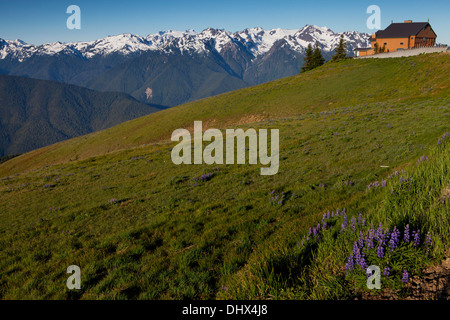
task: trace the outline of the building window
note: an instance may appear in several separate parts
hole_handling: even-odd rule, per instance
[[[384,44],[385,45],[387,45],[386,41]]]
[[[403,41],[402,43],[401,41],[400,45],[404,45]]]

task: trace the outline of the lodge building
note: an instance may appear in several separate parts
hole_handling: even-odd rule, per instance
[[[355,50],[356,56],[363,56],[372,55],[379,52],[391,52],[415,48],[427,47],[431,47],[435,45],[437,36],[428,22],[414,22],[411,20],[407,20],[402,23],[393,23],[384,30],[380,30],[373,34],[370,39],[371,43],[371,47],[367,48],[356,48]]]

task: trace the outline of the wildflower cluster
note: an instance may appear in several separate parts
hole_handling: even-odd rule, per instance
[[[367,232],[359,231],[359,237],[354,241],[351,253],[345,263],[345,269],[346,275],[360,269],[365,273],[367,266],[373,264],[381,266],[385,266],[383,274],[388,280],[391,273],[391,266],[396,266],[396,270],[399,268],[398,264],[402,259],[401,255],[406,251],[398,248],[403,248],[407,247],[419,249],[425,249],[425,256],[428,256],[432,241],[430,232],[426,236],[424,248],[420,248],[421,242],[421,237],[420,230],[412,230],[408,224],[403,228],[403,232],[395,225],[392,230],[384,229],[381,223],[375,231],[372,224]],[[409,271],[403,268],[403,272],[401,280],[406,284],[409,280]],[[353,224],[351,221],[350,226],[352,232],[356,232],[353,228]],[[344,215],[344,225],[346,220]]]
[[[317,225],[309,228],[308,231],[307,235],[304,236],[301,242],[301,246],[304,246],[306,242],[310,240],[310,239],[314,239],[319,240],[320,238],[320,234],[321,234],[332,227],[330,219],[331,220],[338,217],[345,216],[346,218],[346,209],[344,208],[341,212],[338,208],[335,213],[334,211],[330,213],[329,209],[326,213],[323,214],[322,218],[322,222],[317,224]]]
[[[443,141],[445,139],[448,137],[450,137],[450,132],[446,132],[445,134],[441,136],[438,140],[438,145],[440,145]]]
[[[379,181],[374,181],[376,182],[373,182],[368,185],[367,186],[367,187],[369,190],[373,188],[380,187],[380,185]]]
[[[387,185],[387,180],[389,180],[399,175],[399,172],[397,171],[395,171],[389,175],[386,180],[382,180],[381,182],[377,181],[375,181],[367,185],[368,190],[370,190],[374,188],[382,187],[386,187]]]
[[[359,213],[358,218],[352,217],[350,221],[350,225],[349,225],[347,216],[344,208],[343,217],[343,222],[341,225],[341,232],[344,232],[348,230],[351,230],[352,232],[356,232],[358,226],[365,226],[366,222],[361,213]]]
[[[389,175],[387,179],[389,180],[390,179],[394,177],[394,176],[398,176],[399,174],[399,172],[398,171],[394,171],[393,173]]]
[[[343,180],[342,183],[347,186],[353,186],[354,184],[354,182],[350,180]]]
[[[200,176],[199,176],[192,178],[192,182],[193,181],[195,182],[191,185],[193,186],[197,186],[200,184],[198,183],[206,182],[210,180],[211,180],[214,175],[214,173],[206,173],[208,174],[203,174]]]
[[[418,164],[422,162],[426,162],[424,161],[428,160],[428,157],[427,157],[425,155],[421,156],[417,161],[417,165]]]
[[[214,174],[212,173],[206,173],[208,174],[203,174],[200,176],[192,178],[193,181],[199,181],[204,182],[208,181],[212,178]]]
[[[391,194],[394,195],[398,196],[403,193],[406,192],[410,191],[410,190],[412,186],[412,179],[408,177],[404,178],[403,176],[400,176],[398,185],[395,190],[394,187],[391,191]]]
[[[281,205],[284,203],[285,199],[285,194],[283,191],[281,194],[277,194],[274,189],[270,192],[271,198],[269,199],[269,203],[272,205]]]

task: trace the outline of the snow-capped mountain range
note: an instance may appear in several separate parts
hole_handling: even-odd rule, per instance
[[[341,33],[336,33],[326,27],[307,25],[300,29],[279,29],[265,30],[261,28],[252,28],[233,33],[228,31],[209,28],[199,32],[192,31],[167,31],[149,35],[145,37],[129,34],[116,35],[93,41],[66,43],[59,42],[40,45],[31,45],[19,40],[0,40],[0,74],[56,81],[85,87],[96,90],[124,92],[143,102],[163,106],[171,106],[241,88],[298,74],[303,64],[305,50],[309,44],[314,45],[318,42],[326,60],[330,59],[340,39]],[[349,54],[352,55],[354,47],[368,47],[370,35],[351,31],[342,33],[348,45]]]
[[[207,52],[211,44],[219,54],[225,46],[232,42],[242,44],[255,58],[268,52],[278,40],[284,40],[291,49],[299,53],[303,53],[308,45],[318,42],[323,50],[330,52],[337,46],[341,33],[335,33],[330,28],[307,25],[300,29],[279,29],[265,30],[259,27],[247,29],[233,33],[223,30],[209,28],[197,33],[193,30],[183,31],[171,31],[161,32],[143,37],[131,34],[124,34],[108,37],[94,41],[66,43],[58,42],[39,45],[31,45],[19,40],[0,40],[0,59],[11,58],[16,59],[21,62],[35,55],[52,55],[61,54],[82,56],[89,59],[99,55],[107,55],[117,53],[127,56],[148,51],[155,51],[170,52],[175,48],[183,52],[193,52],[200,53]],[[369,34],[352,31],[343,33],[352,55],[352,48],[369,46]]]

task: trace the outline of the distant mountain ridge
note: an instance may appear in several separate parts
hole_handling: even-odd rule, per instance
[[[63,43],[59,42],[37,46],[27,44],[20,40],[0,40],[0,73],[63,82],[83,86],[97,90],[108,90],[125,92],[146,103],[172,106],[210,96],[296,74],[300,71],[307,46],[318,42],[326,59],[330,59],[342,33],[347,42],[350,55],[355,47],[368,46],[370,34],[353,31],[336,33],[326,27],[307,25],[300,29],[271,29],[253,28],[233,33],[229,31],[209,28],[199,32],[191,31],[167,31],[149,35],[145,37],[129,34],[122,34],[88,42]],[[138,75],[127,72],[134,69]]]
[[[111,127],[120,123],[161,110],[157,107],[144,104],[123,93],[111,92],[99,92],[81,87],[51,81],[31,79],[21,77],[0,75],[0,156],[22,153],[67,139]]]
[[[207,43],[213,40],[213,47],[219,53],[231,42],[243,44],[246,48],[255,58],[268,52],[277,41],[282,39],[297,52],[303,53],[307,46],[318,41],[324,51],[332,51],[337,46],[341,33],[349,44],[350,49],[360,45],[368,45],[370,34],[351,31],[340,33],[334,33],[330,28],[309,25],[299,29],[279,29],[265,30],[259,27],[246,29],[242,31],[232,33],[226,30],[209,28],[198,33],[192,30],[188,30],[183,32],[170,30],[149,35],[145,37],[131,34],[122,34],[88,42],[80,42],[64,43],[58,42],[39,45],[30,45],[18,39],[12,41],[0,39],[0,59],[12,56],[21,62],[35,55],[48,55],[65,54],[79,56],[90,59],[99,56],[119,53],[123,55],[131,55],[147,51],[163,51],[170,52],[173,48],[177,48],[184,52],[204,52],[209,50]]]

